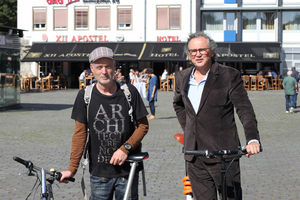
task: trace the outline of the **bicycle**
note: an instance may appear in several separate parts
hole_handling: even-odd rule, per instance
[[[56,179],[58,182],[62,176],[60,172],[55,171],[54,169],[50,169],[50,171],[46,170],[43,168],[35,165],[30,161],[22,160],[24,159],[14,156],[13,159],[18,162],[22,164],[27,168],[28,168],[27,175],[30,176],[36,176],[37,178],[36,182],[28,196],[27,195],[26,200],[29,198],[33,191],[36,191],[41,184],[41,190],[40,199],[45,200],[54,200],[52,185]],[[67,180],[74,182],[76,180],[73,178],[68,178]],[[39,177],[39,172],[41,175],[41,180]],[[50,177],[46,177],[47,173]],[[40,183],[37,185],[38,181]],[[21,174],[23,173],[19,173],[19,175]],[[47,181],[48,183],[45,182]]]
[[[238,150],[234,151],[230,150],[210,151],[206,150],[186,150],[183,148],[182,150],[185,155],[204,156],[208,158],[218,158],[221,162],[221,183],[222,181],[221,190],[222,198],[220,199],[224,200],[227,199],[227,192],[226,175],[227,171],[230,167],[234,160],[243,156],[247,154],[247,152],[244,146],[242,147],[238,147]],[[183,194],[187,195],[187,200],[192,200],[193,198],[191,185],[188,177],[187,176],[183,178],[184,190]],[[184,143],[184,134],[182,133],[178,133],[174,135],[175,139],[182,144]],[[230,162],[226,169],[226,166],[225,157],[229,156],[227,155],[236,155]],[[220,198],[219,194],[218,193],[218,188],[216,192],[217,193],[217,197]],[[220,155],[220,158],[216,157]]]
[[[41,186],[41,199],[44,200],[54,200],[52,186],[55,180],[59,181],[61,177],[61,173],[60,172],[56,172],[54,169],[49,171],[44,169],[44,168],[34,165],[31,161],[26,161],[20,158],[15,156],[13,159],[18,162],[24,165],[28,169],[27,176],[31,176],[35,175],[31,172],[35,172],[37,177],[37,182],[39,179]],[[123,200],[128,200],[136,169],[138,165],[138,163],[142,162],[148,158],[149,158],[149,156],[148,152],[140,152],[142,153],[132,154],[134,155],[129,155],[125,162],[131,162],[131,167],[128,178],[128,182],[126,188]],[[146,196],[146,186],[144,170],[142,170],[142,173],[144,196]],[[36,170],[40,171],[42,177],[40,181],[38,174]],[[73,182],[76,180],[73,178],[68,178],[66,179]],[[38,188],[39,184],[37,187],[35,183],[32,191]],[[46,178],[46,174],[50,175],[50,178]],[[32,192],[27,196],[26,200],[30,196]],[[47,179],[48,183],[46,185],[46,181]]]

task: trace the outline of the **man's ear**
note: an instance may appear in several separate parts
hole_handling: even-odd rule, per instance
[[[91,64],[90,63],[90,68],[93,73],[94,73],[93,69],[93,65]]]

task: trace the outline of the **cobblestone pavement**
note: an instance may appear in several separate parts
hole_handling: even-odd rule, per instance
[[[22,109],[0,112],[0,199],[8,200],[25,199],[33,186],[36,178],[17,174],[21,172],[26,171],[24,167],[13,160],[13,155],[30,160],[36,165],[45,167],[47,169],[54,168],[59,171],[67,169],[69,160],[71,140],[74,128],[74,121],[70,119],[73,103],[78,91],[74,89],[55,91],[21,93],[21,101]],[[249,158],[242,158],[241,163],[243,193],[244,199],[276,199],[300,199],[299,167],[300,161],[298,154],[299,146],[299,130],[300,108],[295,110],[294,114],[285,114],[285,105],[284,90],[277,91],[249,91],[248,93],[255,109],[264,150],[264,152]],[[174,133],[182,132],[172,107],[173,92],[159,92],[156,104],[156,120],[150,121],[150,128],[149,132],[143,141],[143,150],[149,152],[150,156],[145,162],[145,169],[147,185],[147,197],[142,196],[142,187],[140,184],[140,200],[181,200],[186,199],[182,193],[182,185],[181,180],[185,173],[183,156],[181,152],[182,145],[174,139]],[[75,175],[76,183],[54,185],[54,192],[56,199],[82,199],[80,184],[82,169]],[[242,144],[245,143],[242,127],[238,119],[237,125],[240,133]],[[89,186],[88,172],[86,173],[87,188]],[[144,102],[149,111],[148,102]]]

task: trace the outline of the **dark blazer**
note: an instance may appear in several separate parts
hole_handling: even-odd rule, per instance
[[[186,93],[190,75],[194,67],[191,67],[176,74],[175,79],[176,83],[176,87],[173,101],[173,105],[180,124],[184,132],[184,148],[188,150],[207,150],[211,151],[228,150],[236,150],[240,143],[234,116],[234,107],[236,112],[242,122],[247,142],[252,139],[257,139],[259,142],[259,133],[257,127],[257,123],[254,111],[252,105],[244,88],[242,79],[239,71],[231,67],[224,66],[216,62],[212,64],[205,84],[199,108],[196,114]],[[216,159],[208,159],[204,158],[204,162],[216,162]],[[193,156],[189,155],[185,155],[186,160],[191,161]]]

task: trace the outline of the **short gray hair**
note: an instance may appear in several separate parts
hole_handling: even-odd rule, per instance
[[[209,36],[205,33],[201,31],[200,31],[198,32],[197,32],[189,34],[189,37],[186,44],[185,45],[185,52],[188,56],[189,54],[189,44],[192,39],[196,38],[203,37],[207,39],[207,42],[209,46],[210,50],[215,50],[217,46],[216,42]],[[215,58],[215,54],[213,58],[214,60]]]
[[[292,71],[288,71],[287,74],[289,76],[293,75],[292,74]]]

